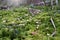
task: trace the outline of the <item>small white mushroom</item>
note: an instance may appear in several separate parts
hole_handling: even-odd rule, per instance
[[[30,16],[27,14],[25,14],[25,16]]]
[[[47,33],[47,36],[49,36],[51,35]]]
[[[3,23],[7,22],[5,21],[7,20],[3,20]]]
[[[19,26],[24,26],[26,24],[19,24]]]
[[[29,21],[28,19],[27,21]]]
[[[40,22],[35,22],[38,24]]]
[[[16,22],[13,21],[10,23],[14,24]]]

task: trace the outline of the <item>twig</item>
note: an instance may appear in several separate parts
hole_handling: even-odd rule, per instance
[[[53,36],[56,34],[56,27],[52,18],[51,16],[51,20],[50,18],[52,24],[54,28],[54,32],[50,35]]]

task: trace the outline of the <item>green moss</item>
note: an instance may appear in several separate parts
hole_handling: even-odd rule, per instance
[[[15,36],[14,40],[19,40],[17,39],[26,40],[49,40],[47,38],[47,36],[48,38],[47,33],[52,34],[52,33],[54,30],[54,29],[50,21],[50,18],[53,17],[53,19],[57,28],[57,32],[55,37],[53,39],[53,37],[49,39],[52,40],[59,40],[60,38],[59,39],[60,35],[59,36],[60,32],[60,26],[59,28],[60,24],[60,14],[57,12],[54,17],[54,9],[53,11],[51,10],[47,12],[48,11],[45,11],[34,16],[32,16],[26,8],[25,6],[24,8],[20,7],[22,8],[17,8],[13,10],[0,10],[0,37],[2,37],[3,39],[3,36],[6,37],[10,37],[10,38],[14,36],[13,35],[14,33]],[[36,34],[35,35],[31,35],[32,32],[36,32]],[[37,7],[38,10],[38,8],[41,9],[39,8],[43,9],[41,7]],[[37,25],[39,25],[38,29],[36,29],[37,27]],[[48,7],[47,9],[45,8],[44,10],[48,10]],[[17,31],[12,31],[16,29],[17,29]],[[9,38],[5,38],[7,39],[5,40],[9,40]],[[48,29],[49,30],[46,29],[47,27]],[[44,7],[43,6],[43,8],[44,8]],[[36,23],[37,22],[39,23]],[[3,29],[4,29],[5,30],[3,30]],[[7,31],[7,29],[8,29],[8,30]],[[2,33],[3,31],[3,34]],[[9,33],[8,34],[8,32],[9,32]],[[15,32],[16,32],[16,33],[15,34]],[[10,36],[8,36],[8,35],[9,35]],[[0,38],[0,39],[1,39],[2,38]],[[13,33],[12,33],[12,32],[13,32]]]

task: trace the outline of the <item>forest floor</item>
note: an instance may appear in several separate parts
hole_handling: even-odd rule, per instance
[[[30,12],[29,14],[29,11],[25,8],[27,7],[19,7],[21,8],[17,8],[13,10],[0,10],[0,40],[10,40],[12,38],[15,40],[60,40],[60,14],[57,10],[53,11],[55,10],[45,11],[44,11],[40,13],[33,16],[32,16]],[[56,33],[53,37],[49,36],[54,32],[54,28],[50,20],[51,18],[52,17],[56,26]]]

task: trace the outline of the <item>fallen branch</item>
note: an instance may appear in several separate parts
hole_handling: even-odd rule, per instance
[[[54,32],[50,35],[53,37],[56,33],[56,27],[52,18],[51,16],[51,20],[50,18],[52,24],[54,28]]]

